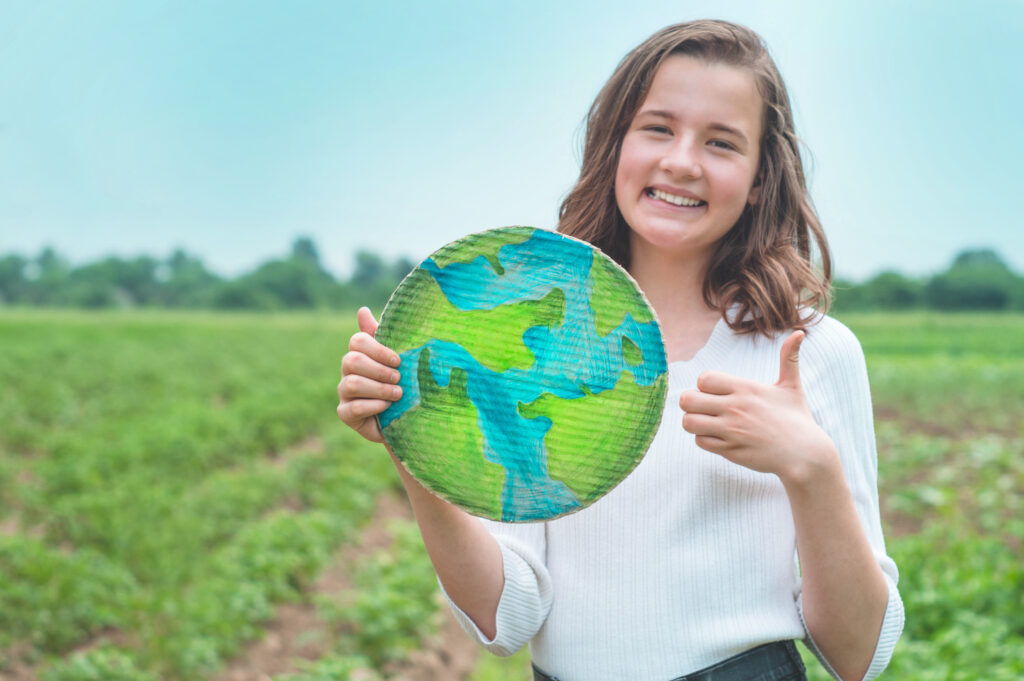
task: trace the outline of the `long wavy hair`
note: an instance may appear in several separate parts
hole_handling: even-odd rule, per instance
[[[630,228],[620,213],[615,197],[615,177],[623,138],[647,94],[659,65],[669,56],[680,54],[747,69],[753,74],[763,105],[758,182],[761,186],[758,202],[747,206],[734,226],[715,246],[704,278],[703,297],[709,306],[722,312],[735,332],[771,335],[787,329],[805,328],[816,309],[824,313],[828,309],[831,278],[831,258],[825,236],[807,190],[789,99],[783,80],[759,35],[746,27],[724,21],[702,20],[670,26],[651,36],[623,59],[592,105],[587,116],[581,172],[577,183],[560,206],[558,231],[593,243],[628,270],[630,262]],[[812,237],[820,258],[820,267],[812,262]],[[734,305],[739,306],[735,315],[724,315]]]

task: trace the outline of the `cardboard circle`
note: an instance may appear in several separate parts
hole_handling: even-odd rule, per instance
[[[632,278],[610,258],[586,242],[532,227],[507,227],[473,234],[448,244],[429,256],[402,281],[384,309],[375,338],[400,354],[402,396],[378,417],[384,438],[402,464],[424,487],[475,515],[508,522],[544,521],[581,509],[603,496],[635,468],[649,447],[661,419],[667,387],[667,363],[657,318]]]

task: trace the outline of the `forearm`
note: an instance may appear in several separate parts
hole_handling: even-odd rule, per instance
[[[817,463],[783,480],[793,513],[802,577],[802,596],[804,617],[809,633],[821,652],[844,681],[860,681],[868,669],[875,651],[888,600],[888,587],[859,520],[838,456],[833,449]]]
[[[478,519],[426,490],[391,454],[400,475],[422,535],[426,549],[447,594],[458,607],[471,618],[485,636],[492,639],[496,633],[496,613],[504,585],[502,553],[499,544]]]

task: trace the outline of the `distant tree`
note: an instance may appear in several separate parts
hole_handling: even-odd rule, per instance
[[[90,308],[105,308],[128,304],[128,300],[124,294],[119,295],[109,260],[88,264],[70,271],[66,284],[54,302],[59,305]]]
[[[228,310],[251,310],[268,311],[278,309],[280,305],[279,300],[265,289],[252,286],[240,279],[239,280],[222,282],[215,286],[210,295],[209,305],[215,309]]]
[[[20,255],[10,254],[0,258],[0,304],[14,304],[25,301],[28,294],[29,282],[26,276],[26,269],[29,263],[28,259]]]
[[[65,300],[69,277],[71,270],[70,264],[51,247],[47,246],[27,265],[26,275],[31,283],[28,293],[27,303],[38,305],[53,305],[68,304]]]
[[[162,268],[158,268],[158,274],[161,270],[167,274],[161,278],[160,297],[162,304],[172,307],[205,307],[210,305],[221,279],[208,271],[201,260],[188,254],[179,248],[166,260]]]
[[[355,268],[350,281],[355,287],[371,288],[384,279],[388,277],[387,267],[382,257],[375,253],[360,249],[355,256]]]
[[[414,266],[407,258],[400,258],[389,266],[379,254],[361,250],[355,256],[355,268],[349,283],[357,305],[367,305],[376,310],[382,309],[400,281]]]
[[[409,258],[402,256],[395,260],[391,268],[391,277],[396,283],[401,281],[416,267],[416,263],[412,262]]]
[[[46,246],[40,253],[36,260],[37,264],[42,274],[48,271],[61,270],[67,270],[69,267],[67,261],[61,256],[51,246]]]
[[[112,257],[74,269],[68,276],[67,289],[60,299],[61,303],[87,307],[142,306],[159,303],[160,284],[157,278],[158,261],[151,257],[144,256],[131,259]]]
[[[116,286],[129,297],[130,304],[138,306],[147,306],[161,303],[159,292],[161,284],[158,278],[158,268],[160,264],[158,260],[149,256],[141,256],[130,259],[116,261],[115,280]]]
[[[885,271],[868,280],[862,287],[868,306],[883,309],[903,310],[919,306],[924,302],[924,286],[919,282],[911,279],[898,272],[892,271]]]
[[[233,283],[239,286],[251,288],[262,293],[252,298],[264,304],[266,300],[273,300],[275,308],[288,309],[304,309],[330,307],[337,285],[331,276],[307,260],[299,258],[290,258],[286,260],[277,260],[266,262],[253,272],[242,277]]]
[[[944,310],[1005,310],[1015,304],[1022,284],[1020,277],[1012,272],[1002,259],[991,249],[966,250],[957,255],[949,269],[945,272],[932,277],[926,286],[925,293],[929,306]]]
[[[292,258],[304,261],[313,266],[318,270],[322,270],[320,259],[319,251],[312,239],[308,237],[299,237],[293,242],[291,254]]]
[[[951,268],[968,267],[992,267],[1009,271],[1009,268],[1001,257],[993,249],[975,249],[961,251],[954,259]]]
[[[835,278],[832,284],[832,300],[831,309],[837,311],[854,311],[863,310],[870,307],[863,287],[845,279]]]
[[[1024,277],[1016,276],[1011,290],[1010,305],[1010,309],[1018,311],[1024,311]]]

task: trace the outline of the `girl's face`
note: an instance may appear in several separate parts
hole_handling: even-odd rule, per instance
[[[618,206],[631,231],[631,247],[634,255],[651,247],[680,257],[708,259],[715,243],[731,229],[748,203],[756,203],[759,188],[754,186],[758,170],[763,105],[752,74],[748,70],[676,54],[666,59],[658,68],[649,91],[623,139],[615,180],[615,193]]]

